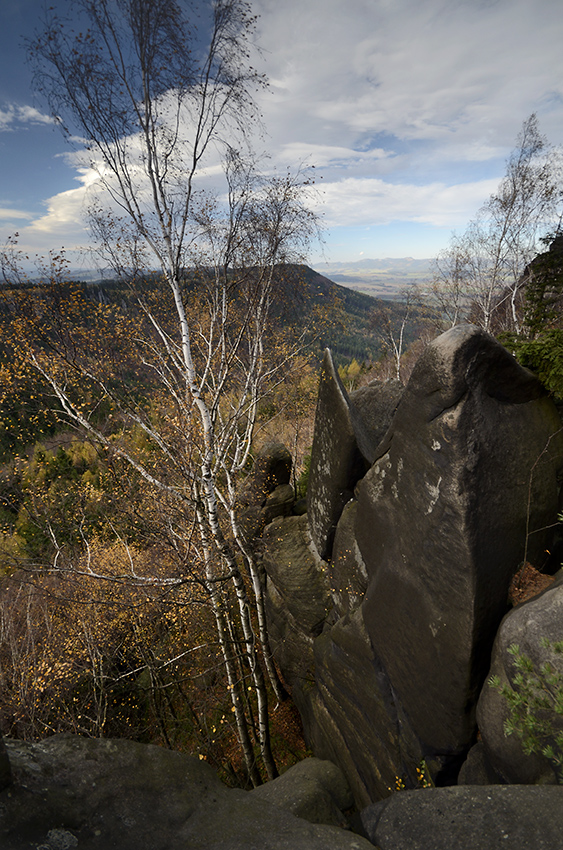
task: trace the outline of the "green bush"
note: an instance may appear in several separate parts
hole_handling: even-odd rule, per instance
[[[498,676],[489,677],[489,685],[497,690],[505,698],[510,712],[504,723],[504,732],[506,736],[515,735],[520,739],[525,755],[542,754],[552,762],[556,770],[559,783],[563,785],[563,729],[558,731],[557,727],[562,725],[563,711],[563,676],[550,661],[545,661],[537,671],[531,659],[522,652],[517,644],[512,644],[507,651],[512,655],[517,672],[512,681],[512,685],[506,684],[502,685]],[[543,647],[549,650],[555,655],[563,655],[563,641],[553,643],[546,638],[542,638],[540,642]]]

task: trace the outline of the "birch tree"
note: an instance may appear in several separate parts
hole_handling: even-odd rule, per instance
[[[256,22],[245,0],[222,0],[202,7],[208,16],[197,34],[181,0],[78,0],[86,26],[79,34],[51,9],[42,35],[30,46],[38,88],[46,97],[65,134],[85,139],[84,162],[95,176],[89,217],[97,248],[119,276],[127,280],[136,300],[135,329],[127,312],[100,304],[84,335],[72,323],[72,311],[81,312],[80,297],[60,299],[61,285],[55,274],[41,288],[24,288],[30,312],[21,316],[21,300],[12,304],[21,319],[17,353],[41,375],[63,417],[107,453],[130,465],[170,513],[170,532],[180,560],[198,559],[203,571],[202,580],[212,606],[239,735],[249,777],[254,785],[261,781],[252,739],[254,727],[264,770],[270,779],[277,774],[269,739],[268,686],[279,700],[284,694],[272,662],[266,626],[262,583],[251,551],[239,531],[235,511],[237,480],[249,460],[260,399],[287,369],[291,348],[269,349],[269,314],[280,280],[280,264],[300,258],[317,226],[306,204],[307,182],[301,175],[261,176],[246,142],[257,119],[254,95],[265,83],[247,60]],[[124,356],[145,372],[154,391],[144,397],[128,386],[121,367],[109,364],[108,350],[119,336]],[[107,403],[115,415],[145,436],[150,452],[139,451],[124,438],[116,441],[100,421],[99,408]],[[200,179],[209,168],[217,169],[219,154],[223,167],[223,192],[215,196],[203,190]],[[164,288],[146,287],[147,271],[155,269]],[[235,593],[237,618],[227,601],[230,587]],[[181,578],[158,579],[172,588]],[[155,576],[136,576],[136,581],[156,582]],[[110,312],[113,340],[106,337]],[[96,570],[90,562],[86,570],[90,577]],[[255,694],[252,706],[246,690]]]
[[[561,151],[550,146],[540,131],[536,115],[532,114],[523,124],[514,149],[507,160],[506,172],[497,190],[481,208],[462,235],[454,235],[450,246],[436,260],[433,290],[436,302],[450,325],[469,318],[489,332],[510,331],[520,334],[521,326],[519,305],[523,271],[537,253],[541,237],[556,226],[563,210],[563,180]]]
[[[417,285],[412,285],[403,289],[400,294],[400,298],[393,308],[385,306],[375,309],[370,316],[370,324],[375,335],[381,342],[385,353],[391,356],[395,380],[401,381],[401,359],[404,352],[405,342],[405,332],[412,318],[413,311],[420,303],[420,295]]]

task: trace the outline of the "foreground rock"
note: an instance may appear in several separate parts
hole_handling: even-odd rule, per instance
[[[161,748],[122,740],[99,740],[60,735],[35,744],[7,741],[14,783],[0,794],[0,847],[4,850],[26,850],[39,847],[43,850],[141,850],[249,850],[367,850],[371,846],[367,840],[336,827],[310,823],[295,816],[280,806],[261,800],[249,792],[224,787],[211,767],[195,758]]]
[[[325,356],[318,401],[308,497],[308,535],[293,519],[278,520],[266,530],[264,567],[268,577],[269,621],[274,634],[273,651],[300,710],[308,743],[318,757],[335,761],[345,772],[359,808],[387,795],[399,776],[408,787],[417,787],[416,767],[424,759],[437,785],[452,785],[476,735],[476,704],[486,676],[495,635],[508,606],[509,583],[525,557],[540,568],[558,512],[558,475],[563,463],[562,425],[555,407],[534,375],[522,367],[496,340],[476,327],[464,324],[438,337],[423,353],[401,397],[377,396],[383,390],[375,386],[355,404],[342,387],[329,354]],[[371,406],[384,414],[370,419]],[[381,422],[393,418],[385,433]]]
[[[0,735],[0,791],[10,784],[11,780],[11,769],[6,749],[3,738]]]
[[[250,792],[253,797],[279,806],[312,823],[328,824],[348,828],[348,823],[344,811],[353,807],[353,799],[349,786],[339,768],[331,762],[314,758],[308,758],[298,763],[276,779],[261,786]]]
[[[563,787],[542,788],[525,786],[492,786],[488,787],[457,787],[401,792],[382,802],[366,808],[360,815],[366,835],[381,850],[459,850],[550,850],[563,847]]]
[[[541,747],[553,742],[554,737],[563,731],[563,717],[554,711],[556,687],[549,687],[543,692],[541,685],[546,685],[546,678],[542,671],[545,664],[563,682],[563,654],[553,651],[553,645],[563,640],[563,570],[552,586],[534,598],[518,606],[506,616],[501,625],[494,646],[491,664],[491,675],[498,677],[500,687],[505,686],[513,693],[523,693],[515,680],[520,671],[516,666],[516,657],[509,649],[514,646],[519,647],[519,654],[530,660],[533,669],[527,677],[535,695],[544,698],[547,692],[551,710],[534,711],[539,721],[547,722],[551,732],[547,738],[539,734],[538,741]],[[559,769],[539,751],[527,755],[524,751],[521,739],[515,734],[506,737],[504,725],[510,714],[508,700],[495,688],[485,684],[478,705],[478,719],[486,760],[503,782],[522,783],[557,784]],[[551,646],[546,646],[545,641],[550,641]]]

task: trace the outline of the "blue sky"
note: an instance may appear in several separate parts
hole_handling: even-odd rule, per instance
[[[260,14],[258,42],[262,50],[255,63],[269,76],[271,87],[260,99],[267,135],[263,143],[276,167],[314,165],[320,188],[318,207],[325,226],[325,249],[312,252],[311,263],[321,270],[325,263],[384,257],[431,257],[448,244],[452,231],[461,231],[497,185],[522,122],[535,111],[542,131],[554,145],[563,143],[563,6],[558,0],[282,0],[254,0],[254,10]],[[22,42],[40,23],[42,0],[1,0],[0,15],[0,241],[18,231],[21,246],[33,254],[64,247],[71,252],[89,240],[81,218],[87,177],[74,165],[63,138],[45,114],[46,107],[31,92],[31,76]]]

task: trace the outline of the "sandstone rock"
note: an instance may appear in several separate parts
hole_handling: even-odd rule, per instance
[[[302,760],[286,771],[278,778],[251,791],[252,796],[279,806],[308,821],[347,828],[348,822],[342,811],[353,807],[353,798],[347,782],[341,770],[334,763],[314,758],[310,758]]]
[[[553,405],[534,376],[520,366],[498,342],[474,326],[459,326],[438,337],[426,350],[415,367],[375,463],[357,488],[356,537],[370,580],[362,611],[374,650],[389,677],[395,695],[417,733],[426,754],[455,769],[455,760],[468,748],[475,730],[475,704],[487,670],[487,661],[498,624],[505,612],[509,583],[525,554],[527,522],[529,556],[546,547],[546,532],[538,531],[554,523],[558,508],[557,471],[561,464],[560,422]],[[441,782],[455,781],[445,773]]]
[[[252,847],[268,850],[366,850],[373,845],[364,839],[332,826],[312,824],[247,792],[224,787],[209,766],[195,758],[161,748],[126,741],[86,739],[70,736],[55,736],[39,743],[7,742],[14,773],[14,785],[0,793],[0,845],[3,850],[26,850],[32,848],[55,850],[108,850],[113,847],[122,850],[227,850],[247,850]]]
[[[396,850],[401,847],[410,850],[490,850],[497,847],[506,850],[552,850],[563,847],[563,788],[547,787],[500,786],[472,787],[467,786],[401,792],[380,803],[368,807],[360,814],[366,836],[381,850]]]
[[[326,349],[323,361],[315,419],[315,425],[307,492],[307,502],[310,532],[312,540],[322,559],[330,555],[335,528],[343,508],[352,495],[355,484],[368,468],[367,460],[362,455],[357,441],[369,446],[369,439],[359,414],[353,406],[335,368],[330,351]]]
[[[319,559],[311,558],[312,545],[296,519],[276,520],[266,544],[265,569],[268,576],[269,609],[276,638],[274,650],[303,718],[306,739],[316,756],[338,763],[350,783],[358,806],[388,795],[398,776],[409,788],[417,785],[416,769],[423,757],[436,784],[453,784],[476,734],[476,704],[487,670],[495,633],[506,610],[510,581],[524,558],[538,564],[558,512],[558,473],[563,464],[563,445],[558,414],[539,382],[490,336],[473,326],[460,326],[437,338],[421,357],[395,409],[399,394],[382,400],[375,391],[348,399],[327,352],[319,394],[310,491],[308,497],[310,531],[317,549],[327,552],[336,526],[329,569],[332,609]],[[384,426],[370,423],[370,405],[384,405],[392,422],[380,441],[372,467],[350,492]],[[487,777],[490,764],[481,764],[482,747],[464,767],[465,776]]]
[[[491,764],[482,741],[478,741],[469,751],[466,759],[461,768],[458,778],[457,785],[485,785],[504,784],[503,781],[493,768]]]
[[[308,528],[307,515],[296,517],[278,518],[265,528],[262,565],[266,574],[266,611],[272,651],[286,683],[290,688],[305,727],[312,723],[311,690],[314,686],[314,659],[313,646],[314,638],[321,633],[332,605],[326,562],[321,561],[311,541]]]
[[[370,464],[374,462],[378,446],[384,437],[390,425],[404,390],[403,384],[395,380],[386,382],[375,381],[350,393],[349,398],[352,405],[359,413],[364,426],[363,432],[369,439],[363,441],[360,449]]]
[[[361,807],[373,800],[386,796],[394,788],[395,778],[406,770],[404,761],[416,763],[421,760],[422,754],[409,732],[408,725],[401,722],[391,686],[383,668],[373,652],[359,608],[352,615],[343,617],[331,628],[326,630],[314,643],[315,696],[311,698],[313,721],[305,722],[306,736],[316,755],[336,762],[343,770],[352,789],[357,806]]]
[[[261,519],[264,527],[271,522],[277,517],[282,516],[287,516],[291,514],[295,498],[293,487],[288,484],[277,486],[267,497],[261,509]]]
[[[363,599],[368,585],[367,571],[356,540],[355,531],[357,504],[356,500],[351,500],[344,508],[336,529],[332,557],[329,563],[330,584],[334,608],[337,618],[356,610]]]
[[[291,689],[294,700],[301,715],[302,722],[306,725],[313,721],[309,717],[310,706],[308,696],[310,689],[314,687],[314,641],[312,635],[305,633],[286,607],[282,597],[271,580],[267,578],[266,587],[266,610],[270,643],[274,657],[286,683]]]
[[[307,494],[307,507],[312,539],[322,559],[330,557],[335,529],[345,504],[352,496],[355,485],[365,473],[375,458],[378,445],[388,429],[402,393],[402,385],[398,382],[375,382],[348,395],[335,368],[330,351],[326,349],[321,373]]]
[[[304,633],[313,636],[320,634],[328,612],[331,607],[331,600],[327,567],[326,563],[320,559],[311,543],[306,516],[278,518],[268,526],[264,534],[264,550],[263,565],[269,579],[275,586],[289,612]]]
[[[541,668],[547,662],[558,674],[563,676],[563,656],[542,645],[542,639],[547,639],[553,643],[563,640],[563,575],[560,571],[552,586],[536,597],[518,606],[504,618],[495,641],[491,663],[491,674],[499,677],[501,685],[508,685],[512,690],[516,687],[514,679],[518,672],[513,655],[507,650],[516,643],[522,653],[532,661],[535,676],[541,676]],[[478,707],[478,721],[485,749],[491,764],[506,783],[557,783],[557,771],[552,762],[540,753],[528,755],[524,753],[520,739],[514,734],[506,736],[504,732],[504,722],[510,714],[508,703],[497,689],[485,684],[480,697]],[[549,719],[554,734],[563,731],[563,717],[553,712],[540,712],[541,716]],[[553,742],[545,739],[545,744]]]

